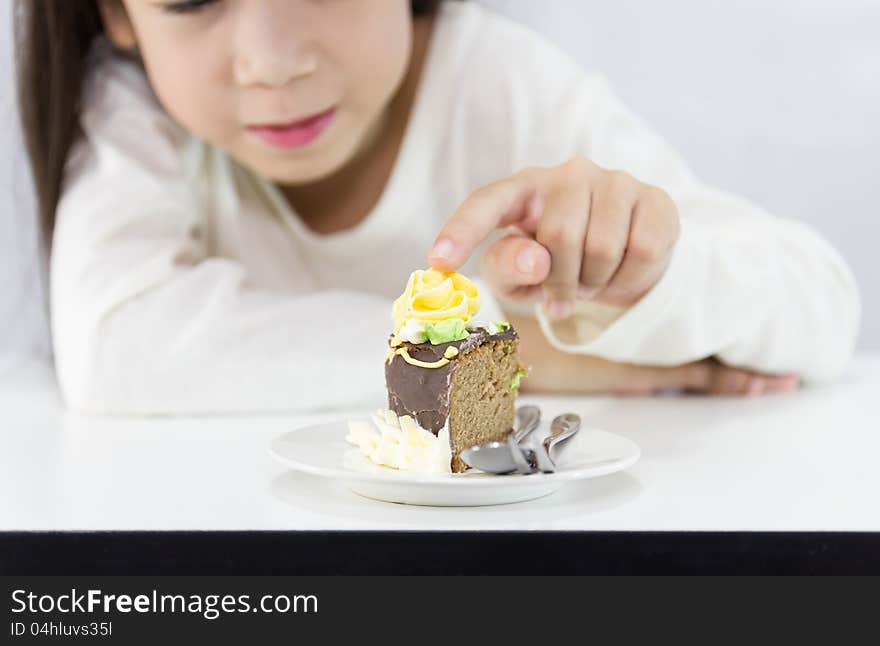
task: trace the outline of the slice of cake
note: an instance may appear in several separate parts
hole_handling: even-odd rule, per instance
[[[388,407],[398,416],[412,418],[418,425],[436,436],[445,428],[448,435],[451,453],[451,471],[460,473],[468,468],[458,455],[466,448],[486,442],[503,440],[512,427],[515,413],[515,401],[520,381],[526,373],[517,355],[518,339],[516,332],[506,321],[477,324],[474,319],[480,305],[479,290],[470,280],[458,273],[443,273],[432,269],[415,271],[410,277],[405,292],[395,301],[393,311],[394,331],[390,338],[385,367]]]

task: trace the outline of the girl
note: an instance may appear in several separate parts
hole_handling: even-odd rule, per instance
[[[673,150],[616,99],[601,78],[587,75],[538,36],[471,3],[390,0],[25,0],[18,5],[22,111],[47,240],[51,238],[51,319],[58,377],[66,402],[75,409],[109,414],[288,410],[382,402],[382,341],[390,331],[390,305],[411,270],[425,265],[475,274],[481,264],[487,317],[513,320],[532,371],[524,390],[559,392],[648,392],[672,387],[727,394],[794,390],[800,379],[823,382],[839,375],[852,352],[858,321],[858,295],[852,276],[839,256],[812,230],[700,185]]]

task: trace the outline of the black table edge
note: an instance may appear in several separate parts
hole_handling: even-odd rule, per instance
[[[476,531],[143,531],[0,532],[0,575],[375,575],[622,574],[880,574],[880,532],[739,532]]]

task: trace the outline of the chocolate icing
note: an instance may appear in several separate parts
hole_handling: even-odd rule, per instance
[[[395,354],[390,363],[386,362],[385,371],[389,408],[398,415],[410,415],[424,428],[436,434],[444,425],[449,414],[452,377],[459,358],[488,341],[503,341],[517,339],[516,331],[512,327],[493,335],[481,327],[473,331],[464,339],[435,345],[428,342],[417,344],[404,341],[399,347],[407,348],[409,355],[414,359],[431,363],[443,358],[447,348],[454,345],[460,353],[441,368],[425,368],[408,364],[403,357]]]

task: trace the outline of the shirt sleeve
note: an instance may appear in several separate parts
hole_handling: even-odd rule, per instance
[[[134,96],[122,96],[125,109],[94,110],[82,118],[85,135],[69,161],[65,188],[58,208],[51,259],[51,318],[57,374],[65,402],[74,410],[106,414],[156,414],[299,411],[336,407],[374,406],[384,398],[383,344],[391,329],[390,300],[363,292],[339,290],[297,294],[259,289],[249,284],[245,268],[235,260],[207,255],[200,207],[183,175],[180,147],[168,116]]]
[[[728,364],[771,373],[796,373],[806,381],[827,381],[840,376],[852,355],[859,326],[860,300],[854,277],[841,256],[816,231],[799,221],[773,216],[748,201],[708,187],[697,180],[674,149],[616,98],[602,77],[586,74],[549,44],[519,32],[518,46],[506,48],[518,72],[506,76],[510,93],[523,99],[507,121],[524,125],[527,136],[518,139],[521,165],[558,163],[580,153],[605,168],[625,170],[641,181],[664,188],[677,204],[683,229],[664,277],[644,298],[626,310],[582,301],[577,304],[573,318],[559,322],[550,319],[541,304],[534,311],[549,342],[561,350],[597,356],[615,361],[659,365],[677,365],[714,355]]]

